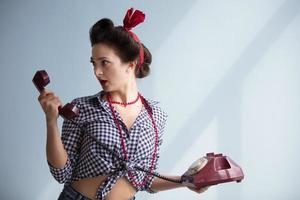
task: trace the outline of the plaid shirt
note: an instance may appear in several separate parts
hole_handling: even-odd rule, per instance
[[[132,181],[128,175],[128,171],[121,167],[125,164],[120,160],[115,155],[124,158],[118,129],[114,121],[108,102],[101,98],[105,92],[103,90],[94,95],[76,98],[72,101],[80,110],[79,116],[71,120],[63,120],[61,140],[68,154],[67,162],[63,168],[56,168],[48,162],[51,174],[60,183],[70,184],[74,181],[89,177],[94,177],[100,175],[108,175],[108,177],[99,187],[96,196],[97,199],[104,199],[105,195],[108,194],[118,179],[125,176],[131,183]],[[155,139],[155,130],[152,124],[151,119],[144,105],[142,109],[129,131],[117,111],[116,116],[122,128],[123,133],[125,137],[126,147],[128,152],[129,160],[126,164],[128,170],[135,166],[149,170],[151,166],[152,156],[154,151]],[[162,135],[168,115],[157,105],[159,102],[145,98],[149,105],[153,115],[159,134],[159,147],[162,142]],[[144,186],[136,186],[137,191],[145,190],[151,193],[150,187],[155,177],[152,174]],[[147,175],[147,173],[139,171],[132,171],[137,182],[142,182]],[[154,170],[157,169],[159,154],[157,154]],[[105,148],[98,143],[103,144]],[[111,152],[115,153],[114,156]]]

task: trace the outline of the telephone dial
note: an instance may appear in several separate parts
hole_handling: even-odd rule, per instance
[[[41,70],[37,71],[32,80],[34,84],[40,93],[46,88],[44,87],[50,83],[50,79],[46,71],[44,70]],[[59,115],[68,120],[75,118],[79,114],[79,110],[75,105],[71,103],[67,103],[66,105],[62,107],[60,106],[58,107]]]

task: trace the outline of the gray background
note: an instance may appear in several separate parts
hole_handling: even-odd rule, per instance
[[[132,6],[147,13],[145,23],[137,27],[134,31],[151,51],[154,59],[151,76],[139,81],[139,89],[145,96],[160,101],[162,107],[170,114],[161,150],[160,171],[164,174],[181,175],[193,161],[202,156],[207,152],[221,152],[229,156],[243,167],[245,178],[241,184],[229,183],[212,187],[204,194],[199,195],[184,188],[167,191],[152,195],[142,192],[137,195],[138,199],[201,199],[206,200],[229,199],[273,199],[300,199],[299,180],[300,157],[299,153],[300,85],[300,56],[300,1],[292,0],[251,0],[239,1],[235,0],[219,1],[210,0],[162,1],[99,1],[92,0],[86,1],[56,0],[48,1],[32,0],[22,1],[0,0],[0,15],[1,35],[0,40],[1,134],[0,199],[41,199],[45,200],[56,199],[63,187],[52,178],[47,165],[45,154],[46,131],[44,115],[37,100],[38,93],[31,80],[36,70],[46,69],[50,76],[51,82],[48,88],[58,94],[64,103],[76,97],[94,94],[101,89],[93,74],[89,59],[91,52],[88,35],[89,28],[99,19],[105,17],[111,18],[117,26],[121,24],[126,10]]]

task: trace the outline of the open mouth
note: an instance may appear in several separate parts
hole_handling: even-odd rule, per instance
[[[106,85],[104,84],[108,81],[106,80],[100,80],[101,85]]]

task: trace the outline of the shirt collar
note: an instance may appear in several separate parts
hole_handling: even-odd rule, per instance
[[[97,100],[102,108],[106,111],[113,120],[113,116],[110,109],[108,102],[102,99],[102,97],[105,93],[106,92],[102,90],[94,95],[92,95],[92,98]],[[147,122],[149,118],[147,112],[144,105],[141,112],[143,112],[142,113],[139,119],[139,123],[140,125]],[[146,98],[141,94],[145,100],[148,104],[150,108],[150,112],[152,113],[153,116],[153,110],[155,105],[159,103],[159,101],[157,101]],[[121,117],[117,111],[116,116],[120,121],[122,121]],[[125,125],[124,126],[125,128]]]

